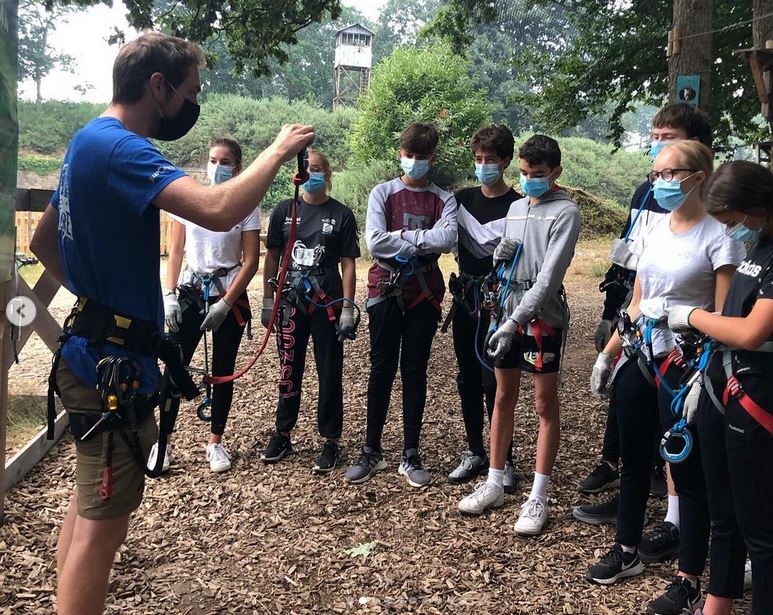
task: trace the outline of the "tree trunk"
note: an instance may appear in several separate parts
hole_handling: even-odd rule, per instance
[[[713,62],[712,45],[713,0],[673,0],[673,44],[672,53],[669,58],[669,97],[672,102],[679,102],[676,81],[678,75],[700,75],[700,90],[699,107],[708,113],[711,96],[711,71]]]
[[[767,40],[773,40],[773,0],[753,0],[753,17],[755,20],[753,23],[753,46],[756,48],[765,48]],[[759,19],[765,15],[769,16],[764,19]]]

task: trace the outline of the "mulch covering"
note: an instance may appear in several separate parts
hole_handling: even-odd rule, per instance
[[[120,551],[112,577],[106,612],[128,614],[281,613],[495,613],[593,615],[641,613],[645,604],[663,591],[675,567],[670,564],[650,565],[643,575],[610,588],[589,585],[584,579],[585,570],[613,541],[614,527],[591,527],[572,520],[571,507],[584,501],[574,488],[598,460],[606,407],[590,398],[587,382],[594,355],[592,344],[600,297],[589,280],[568,284],[573,316],[562,392],[562,444],[550,489],[550,523],[542,536],[527,539],[514,536],[512,527],[531,482],[537,434],[531,384],[527,377],[516,420],[517,465],[522,487],[501,509],[473,519],[457,512],[457,502],[473,485],[450,486],[445,479],[465,445],[455,381],[456,369],[450,333],[436,337],[429,372],[429,389],[422,443],[422,456],[435,481],[425,490],[412,489],[396,472],[401,444],[400,386],[398,378],[384,440],[389,469],[364,486],[348,486],[343,479],[343,468],[321,478],[310,471],[320,443],[316,433],[316,378],[309,368],[301,418],[293,438],[297,455],[272,467],[259,462],[259,453],[273,432],[277,370],[275,352],[268,353],[238,385],[225,442],[235,461],[231,472],[214,476],[203,459],[207,427],[195,418],[192,403],[183,407],[174,444],[172,470],[160,480],[149,480],[142,508],[133,517],[128,539]],[[55,548],[59,529],[74,481],[74,446],[69,435],[6,499],[6,522],[0,529],[0,613],[52,613],[55,596]],[[365,427],[368,335],[364,321],[357,341],[346,344],[344,465],[357,455]],[[651,500],[650,519],[662,520],[664,503]],[[243,348],[245,360],[257,347],[257,338]],[[260,305],[258,293],[252,292],[253,307]]]

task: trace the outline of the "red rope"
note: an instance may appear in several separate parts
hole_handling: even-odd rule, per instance
[[[291,259],[292,249],[297,236],[297,204],[299,200],[299,187],[307,180],[303,176],[304,170],[299,170],[292,179],[295,186],[295,192],[291,210],[291,223],[289,235],[278,280],[278,293],[284,286],[285,280]],[[249,371],[256,363],[265,350],[272,333],[281,302],[279,296],[276,296],[269,323],[259,350],[250,363],[236,373],[226,376],[219,376],[205,375],[203,379],[204,383],[212,385],[231,382],[241,377]]]

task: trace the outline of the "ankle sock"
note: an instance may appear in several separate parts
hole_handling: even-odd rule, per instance
[[[504,474],[504,470],[500,470],[489,467],[487,482],[501,488],[503,487]]]
[[[543,502],[547,500],[547,490],[550,479],[550,476],[534,472],[534,479],[529,499],[541,499]]]
[[[679,503],[679,499],[678,495],[668,495],[668,507],[666,516],[664,520],[671,523],[678,528],[680,524]]]

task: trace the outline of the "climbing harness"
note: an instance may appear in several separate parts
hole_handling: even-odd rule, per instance
[[[438,312],[442,314],[442,308],[440,302],[431,291],[426,280],[426,274],[439,269],[437,259],[422,263],[415,257],[408,258],[398,254],[394,259],[396,267],[382,259],[375,260],[379,266],[389,272],[389,278],[378,281],[377,285],[380,295],[367,299],[366,308],[376,305],[392,297],[396,299],[398,305],[403,312],[412,309],[425,300],[429,300]],[[403,289],[405,285],[411,278],[415,278],[422,290],[409,305],[405,305],[403,297]]]

